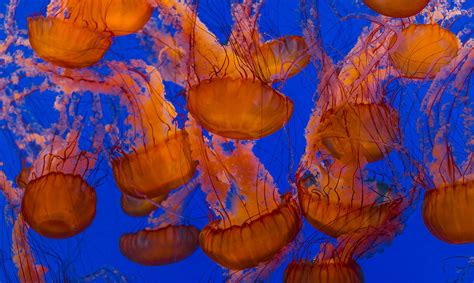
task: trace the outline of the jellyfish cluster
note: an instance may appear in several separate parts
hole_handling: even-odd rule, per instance
[[[294,1],[295,22],[286,21],[282,11],[283,33],[272,23],[276,0],[49,0],[30,6],[23,0],[9,0],[0,7],[0,201],[4,214],[2,229],[2,259],[8,261],[10,282],[129,282],[112,261],[107,268],[92,267],[87,275],[75,272],[74,261],[57,265],[53,247],[66,243],[68,249],[80,254],[81,242],[96,242],[88,233],[97,218],[107,218],[102,230],[128,231],[107,240],[128,264],[141,266],[141,272],[158,272],[151,267],[185,263],[192,269],[195,253],[202,253],[212,264],[212,274],[202,271],[204,281],[259,282],[271,279],[278,282],[364,283],[364,270],[359,264],[362,259],[380,254],[404,230],[407,219],[418,210],[426,227],[435,238],[452,245],[474,245],[473,98],[474,43],[472,19],[473,9],[466,0],[432,0]],[[276,279],[276,270],[284,270]]]

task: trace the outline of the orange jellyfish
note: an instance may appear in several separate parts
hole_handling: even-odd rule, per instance
[[[141,30],[151,17],[153,12],[153,9],[148,0],[84,0],[80,1],[74,0],[63,0],[63,5],[69,13],[69,19],[87,26],[96,30],[109,32],[115,36],[119,36],[131,34]]]
[[[284,79],[297,73],[309,63],[309,57],[306,53],[306,46],[302,37],[286,37],[273,41],[262,43],[256,27],[251,22],[256,19],[258,12],[251,16],[251,8],[244,4],[232,6],[232,14],[236,22],[227,45],[220,44],[217,39],[197,17],[191,7],[176,1],[158,1],[159,13],[171,18],[177,14],[180,20],[180,25],[175,27],[179,32],[173,39],[177,46],[162,48],[174,67],[180,64],[175,61],[189,62],[190,68],[179,66],[188,75],[185,79],[188,90],[187,106],[192,116],[208,131],[221,136],[234,139],[257,139],[270,135],[284,126],[291,117],[293,110],[293,101],[271,86],[272,82]]]
[[[125,90],[124,97],[128,98],[129,116],[128,120],[132,127],[132,132],[136,145],[131,152],[121,152],[120,156],[112,159],[112,167],[116,184],[122,192],[136,198],[152,198],[163,197],[171,191],[188,182],[194,176],[196,165],[192,158],[187,134],[184,130],[180,130],[172,121],[177,116],[173,105],[164,98],[164,87],[162,83],[160,74],[149,66],[150,79],[141,73],[125,72],[116,75],[112,80]],[[145,85],[143,93],[140,84]]]
[[[199,246],[199,230],[195,227],[182,225],[176,226],[170,225],[165,227],[154,230],[144,230],[134,233],[122,235],[120,239],[120,250],[125,256],[134,262],[144,265],[161,265],[174,263],[184,259],[191,255]]]
[[[472,151],[461,166],[456,165],[453,149],[447,142],[442,140],[443,127],[437,137],[437,143],[433,149],[434,160],[430,165],[431,173],[434,179],[433,187],[427,190],[425,194],[422,209],[422,214],[424,223],[431,233],[439,239],[452,244],[474,243],[474,220],[472,216],[474,213],[474,174],[472,168],[472,160],[473,156]]]
[[[439,74],[431,85],[422,103],[422,109],[425,115],[425,119],[419,118],[418,125],[420,130],[428,130],[421,133],[425,137],[426,146],[429,150],[425,154],[424,159],[429,169],[422,183],[426,190],[422,207],[424,223],[433,235],[439,239],[452,244],[474,243],[474,183],[472,139],[472,114],[473,96],[469,85],[474,63],[474,52],[472,48],[473,42],[471,38],[459,51],[459,55],[446,68],[446,72]]]
[[[355,261],[343,262],[331,261],[329,260],[316,263],[300,260],[302,261],[291,262],[285,270],[284,281],[286,283],[308,283],[312,282],[327,283],[364,283],[363,274],[359,265]]]
[[[457,54],[460,47],[459,39],[450,31],[441,27],[437,24],[412,24],[401,31],[401,36],[394,35],[390,41],[390,45],[394,46],[390,53],[390,57],[396,69],[400,72],[402,76],[415,79],[431,79],[435,77],[439,71],[451,61]]]
[[[120,237],[120,250],[124,256],[136,263],[147,266],[154,265],[162,265],[171,264],[182,260],[190,256],[199,246],[199,231],[194,225],[185,225],[181,224],[185,200],[189,195],[197,186],[196,182],[192,181],[173,193],[159,206],[162,208],[163,214],[156,218],[150,217],[148,222],[154,226],[137,232],[125,234]]]
[[[123,210],[126,214],[130,216],[141,217],[149,215],[153,210],[157,209],[157,205],[161,203],[167,196],[167,194],[161,195],[157,197],[150,200],[138,198],[123,193],[121,199],[121,206]]]
[[[383,244],[392,240],[402,227],[399,218],[395,218],[383,225],[376,228],[370,227],[362,228],[350,234],[337,238],[337,244],[335,247],[329,242],[322,243],[318,254],[313,260],[297,259],[292,260],[285,269],[283,282],[288,283],[298,282],[305,283],[315,282],[326,283],[360,283],[364,282],[364,276],[362,270],[356,261],[360,258],[373,253]],[[305,253],[312,248],[306,244],[302,247]]]
[[[394,109],[384,103],[358,104],[353,104],[345,103],[333,109],[330,109],[323,114],[316,134],[318,135],[322,143],[335,159],[348,159],[360,153],[369,162],[377,161],[386,156],[399,141],[398,115]]]
[[[31,228],[43,236],[51,238],[66,238],[74,236],[88,227],[94,218],[96,210],[96,197],[95,190],[84,180],[84,176],[90,169],[94,162],[92,156],[78,149],[78,133],[73,132],[69,134],[65,142],[59,138],[56,138],[50,148],[46,148],[34,163],[30,171],[27,187],[23,196],[21,209],[25,220]]]
[[[403,18],[413,16],[417,14],[426,7],[430,0],[376,0],[364,0],[364,3],[370,8],[378,13],[389,17],[398,18]]]
[[[209,256],[212,260],[224,267],[233,270],[241,270],[271,263],[273,259],[278,260],[278,256],[295,238],[301,228],[301,220],[297,203],[288,195],[281,197],[273,183],[273,179],[252,152],[253,143],[234,143],[235,149],[230,152],[224,151],[224,141],[217,136],[213,136],[210,147],[205,141],[195,121],[191,121],[193,151],[200,162],[200,173],[201,188],[206,194],[207,201],[218,218],[204,227],[200,234],[200,245],[205,254]]]
[[[320,40],[316,37],[319,33],[311,27],[307,27],[308,37],[313,37],[314,47],[311,53],[316,62],[320,62],[322,67],[319,79],[323,82],[318,87],[319,97],[306,129],[306,139],[307,145],[296,175],[296,184],[301,210],[307,221],[318,230],[333,237],[349,234],[361,228],[379,227],[395,216],[403,212],[410,203],[411,197],[406,196],[404,186],[395,181],[389,183],[385,178],[381,180],[378,176],[386,174],[386,168],[392,168],[390,160],[410,161],[409,157],[404,154],[400,140],[399,120],[397,112],[387,102],[383,95],[382,81],[388,78],[386,56],[387,52],[384,43],[389,33],[385,32],[379,35],[380,27],[375,24],[362,34],[343,62],[343,66],[339,72],[330,58],[324,53]],[[393,169],[389,178],[403,178],[402,174],[410,175],[412,168],[406,167],[403,171]],[[387,159],[388,154],[393,158]]]
[[[69,68],[82,68],[94,65],[99,62],[110,47],[112,42],[109,34],[91,29],[87,27],[81,26],[74,22],[59,18],[51,17],[43,17],[32,17],[28,18],[28,38],[31,46],[35,53],[44,60],[60,67]]]

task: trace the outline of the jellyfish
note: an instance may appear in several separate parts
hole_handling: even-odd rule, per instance
[[[134,197],[123,193],[121,197],[121,205],[122,209],[127,215],[137,217],[141,217],[149,215],[153,211],[157,208],[157,204],[159,204],[166,199],[167,195],[168,194],[160,195],[157,197],[150,200],[143,199]]]
[[[333,237],[349,235],[362,228],[380,227],[395,216],[400,215],[412,204],[416,193],[413,193],[413,181],[417,173],[417,166],[402,144],[398,111],[390,105],[384,89],[384,81],[389,79],[391,74],[389,67],[387,39],[392,31],[378,22],[368,27],[362,32],[353,48],[340,63],[341,67],[336,69],[335,64],[322,48],[319,31],[307,26],[305,31],[308,42],[314,42],[310,54],[321,67],[319,78],[322,83],[318,87],[319,96],[315,103],[315,107],[306,128],[306,150],[300,161],[295,180],[295,184],[302,213],[306,220],[319,231]],[[394,168],[394,161],[406,166],[401,170]]]
[[[418,0],[414,1],[400,0],[393,1],[387,0],[364,0],[364,3],[370,8],[380,14],[386,16],[396,18],[402,18],[409,17],[413,16],[417,14],[426,7],[430,0]]]
[[[120,150],[117,157],[112,157],[112,167],[116,184],[122,192],[136,198],[162,198],[172,190],[188,182],[194,176],[196,165],[192,158],[187,134],[185,130],[179,129],[173,121],[176,115],[173,105],[164,98],[164,88],[159,72],[149,67],[149,78],[139,72],[131,72],[126,69],[121,73],[117,73],[112,80],[124,90],[123,99],[129,108],[129,115],[128,120],[131,125],[131,130],[133,150],[129,152]],[[143,94],[140,84],[146,86]]]
[[[176,15],[180,20],[180,25],[173,27],[179,31],[170,41],[171,46],[165,46],[159,51],[161,56],[166,58],[170,61],[168,66],[177,67],[177,77],[170,79],[177,83],[188,86],[187,104],[189,112],[207,131],[224,137],[241,140],[250,139],[258,139],[269,135],[282,128],[289,120],[293,111],[293,101],[271,86],[272,82],[282,80],[297,73],[309,63],[309,58],[303,38],[290,36],[263,43],[255,25],[258,14],[256,6],[254,13],[250,4],[237,4],[232,6],[232,14],[236,23],[226,45],[220,44],[216,38],[199,19],[191,7],[177,1],[156,1],[161,15],[172,24]],[[183,72],[188,75],[183,77],[179,72]]]
[[[82,68],[91,66],[99,62],[108,50],[112,42],[109,34],[104,32],[100,32],[77,24],[71,21],[54,17],[46,17],[38,16],[28,18],[28,37],[31,47],[39,57],[48,62],[60,67],[69,68]]]
[[[400,73],[404,77],[416,79],[434,78],[440,70],[450,62],[457,54],[460,44],[459,39],[453,33],[448,30],[443,28],[437,24],[412,24],[401,31],[401,36],[394,35],[390,41],[390,44],[393,48],[390,53],[390,57],[395,67]]]
[[[392,240],[395,235],[400,231],[401,225],[398,217],[388,222],[383,226],[375,227],[368,227],[359,229],[353,233],[338,237],[334,246],[332,241],[326,240],[320,245],[318,254],[311,260],[295,258],[286,267],[283,278],[283,282],[287,283],[296,282],[312,282],[331,283],[335,282],[342,283],[360,283],[364,282],[364,277],[363,272],[356,260],[372,255],[380,246]],[[305,253],[309,250],[312,250],[311,241],[309,241],[302,246]]]
[[[77,142],[80,133],[69,133],[67,140],[55,139],[52,145],[44,150],[33,165],[29,174],[28,183],[22,201],[21,210],[27,224],[34,230],[45,237],[61,239],[71,237],[81,232],[91,224],[95,216],[96,208],[96,192],[84,179],[84,175],[87,174],[94,162],[91,155],[79,150]]]
[[[193,180],[182,188],[172,193],[159,207],[164,212],[158,217],[149,216],[149,222],[152,227],[148,227],[135,233],[128,233],[121,236],[119,244],[121,253],[130,260],[136,263],[147,266],[168,265],[183,260],[192,255],[199,246],[199,232],[198,228],[192,225],[182,223],[184,219],[183,215],[183,211],[185,207],[184,203],[189,194],[194,191],[198,183]]]
[[[301,220],[297,203],[290,195],[280,195],[276,189],[271,176],[252,152],[253,142],[244,143],[236,142],[233,150],[226,151],[224,139],[214,136],[207,142],[196,122],[191,119],[188,128],[192,137],[193,153],[200,162],[199,166],[201,187],[206,194],[207,201],[217,218],[205,226],[200,233],[199,240],[201,248],[207,256],[220,265],[231,270],[242,270],[270,264],[274,258],[278,261],[278,254],[284,253],[285,249],[295,238],[301,228]]]
[[[191,255],[199,246],[199,231],[195,226],[178,225],[176,226],[170,225],[165,227],[154,230],[142,230],[136,233],[122,235],[120,239],[120,250],[126,257],[133,261],[142,265],[161,265],[174,263],[184,259]]]
[[[459,50],[458,54],[432,82],[422,102],[421,109],[423,114],[418,121],[419,130],[423,137],[425,152],[423,159],[427,166],[427,171],[422,180],[422,185],[426,189],[422,209],[423,221],[430,232],[440,240],[453,244],[474,243],[474,221],[471,216],[474,212],[473,203],[474,193],[473,184],[472,149],[472,112],[473,98],[469,85],[469,80],[472,74],[474,59],[473,40],[469,39]]]
[[[142,29],[144,25],[148,22],[152,15],[153,9],[147,0],[84,0],[80,1],[70,0],[62,0],[62,6],[69,14],[69,19],[87,26],[96,30],[109,32],[114,36],[121,36],[131,34],[137,32]]]

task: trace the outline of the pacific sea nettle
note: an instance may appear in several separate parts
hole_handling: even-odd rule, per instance
[[[302,176],[297,175],[297,179],[298,197],[301,210],[306,220],[315,228],[324,233],[333,237],[338,237],[345,234],[349,234],[362,228],[373,227],[379,227],[392,218],[400,214],[405,204],[403,196],[390,195],[389,190],[387,185],[377,182],[361,181],[359,176],[360,172],[337,172],[337,170],[328,173],[321,170],[321,175],[317,178],[306,171]],[[352,165],[340,165],[343,167]]]
[[[191,255],[199,246],[199,230],[195,227],[191,225],[169,225],[158,229],[142,230],[136,233],[122,235],[120,239],[120,249],[123,255],[132,261],[142,265],[150,266],[171,264],[184,259]]]
[[[70,68],[84,68],[95,64],[100,61],[109,48],[112,42],[109,34],[92,29],[62,18],[37,16],[39,17],[28,17],[28,38],[31,46],[35,53],[44,60],[59,67]]]
[[[115,36],[119,36],[131,34],[141,30],[151,17],[153,12],[153,9],[148,0],[64,0],[63,7],[68,11],[70,20],[79,22],[83,25],[86,25],[96,30],[109,32]]]
[[[122,209],[127,215],[137,217],[141,217],[149,215],[153,211],[157,209],[157,205],[159,205],[162,201],[166,199],[168,195],[166,194],[160,195],[157,197],[149,200],[147,199],[137,198],[127,194],[123,193],[121,199],[121,205]]]
[[[184,53],[179,60],[187,60],[193,65],[187,78],[188,92],[187,105],[190,113],[204,128],[210,132],[224,137],[241,140],[250,139],[258,139],[271,134],[283,127],[291,117],[293,110],[293,101],[272,87],[271,82],[282,80],[297,73],[309,63],[309,57],[306,53],[306,45],[302,37],[290,36],[263,43],[259,40],[260,35],[247,36],[242,34],[249,31],[238,30],[251,21],[239,12],[240,5],[233,5],[233,14],[236,23],[230,36],[228,45],[221,45],[217,39],[196,16],[192,8],[182,3],[160,3],[163,14],[170,13],[170,17],[177,14],[181,21],[176,38],[181,51],[175,54]],[[258,34],[257,29],[253,28],[253,33]]]
[[[314,262],[303,260],[291,262],[285,269],[284,278],[283,282],[288,283],[310,283],[314,282],[323,283],[360,283],[364,282],[364,279],[362,271],[360,267],[355,261],[343,262],[339,262],[335,259],[318,262]]]
[[[400,39],[395,34],[390,41],[390,46],[398,45],[390,50],[390,57],[393,64],[403,77],[418,79],[434,78],[438,72],[452,60],[457,54],[460,44],[459,39],[450,31],[441,27],[437,24],[412,24],[402,30]]]
[[[214,261],[227,269],[240,270],[251,268],[266,264],[271,261],[293,241],[301,229],[301,218],[296,201],[289,195],[280,196],[273,181],[272,177],[258,160],[252,151],[253,142],[240,143],[234,143],[235,149],[226,152],[224,139],[217,136],[212,137],[212,147],[204,141],[201,130],[195,121],[191,119],[190,128],[192,138],[193,152],[200,163],[200,173],[201,188],[206,194],[206,200],[218,219],[212,221],[201,230],[200,237],[200,245],[205,254]]]
[[[43,236],[51,238],[67,238],[78,234],[90,225],[95,215],[96,209],[96,194],[93,188],[85,181],[83,176],[93,167],[93,160],[84,153],[80,151],[72,145],[58,149],[54,147],[51,151],[48,147],[35,162],[30,171],[29,178],[22,201],[22,213],[26,221],[31,228]]]
[[[417,14],[426,7],[430,0],[364,0],[364,3],[373,10],[382,15],[395,18],[403,18],[413,16]]]
[[[391,150],[399,141],[398,122],[399,122],[397,112],[385,103],[356,104],[348,103],[343,104],[328,110],[323,114],[320,124],[317,129],[316,134],[328,151],[337,159],[359,158],[359,154],[363,156],[368,162],[378,161],[388,154]]]
[[[268,213],[238,225],[224,226],[221,220],[209,224],[201,231],[200,238],[200,244],[203,251],[214,261],[227,268],[235,270],[240,270],[253,267],[270,260],[282,249],[292,241],[298,233],[301,225],[301,220],[299,214],[297,205],[294,200],[289,200],[282,203],[279,207]]]
[[[424,198],[422,210],[424,223],[433,235],[439,239],[452,244],[474,243],[474,180],[471,176],[467,178],[459,180],[451,184],[446,184],[440,187],[427,191]]]
[[[179,129],[172,121],[176,115],[174,108],[164,97],[164,90],[159,73],[155,71],[149,82],[140,81],[145,84],[146,93],[140,93],[141,88],[136,85],[136,78],[122,74],[120,79],[126,82],[128,91],[126,95],[130,98],[129,111],[129,120],[135,133],[141,133],[143,138],[134,139],[140,144],[129,153],[122,153],[119,157],[112,159],[112,167],[116,184],[122,192],[136,198],[159,198],[164,196],[174,189],[188,182],[194,176],[196,164],[192,159],[187,132]]]

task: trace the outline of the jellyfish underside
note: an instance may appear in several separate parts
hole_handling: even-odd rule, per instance
[[[44,60],[60,67],[69,68],[84,68],[95,64],[100,61],[111,45],[111,39],[109,34],[97,31],[74,24],[73,22],[57,18],[32,17],[34,18],[28,18],[28,38],[32,47],[36,54]]]
[[[459,47],[459,39],[450,31],[442,28],[436,24],[412,24],[401,31],[401,37],[399,40],[395,34],[390,41],[390,46],[393,46],[398,40],[400,42],[397,48],[391,51],[390,56],[392,62],[396,69],[400,72],[402,76],[415,79],[419,79],[434,78],[438,72],[452,60],[457,54]]]
[[[430,0],[377,0],[364,0],[364,3],[370,8],[380,14],[383,15],[396,18],[401,18],[413,16],[417,14],[426,7]]]
[[[423,219],[425,224],[432,234],[439,239],[452,244],[474,243],[474,205],[474,181],[470,180],[466,182],[460,182],[460,181],[431,190],[427,191],[423,202]]]
[[[154,230],[142,230],[136,233],[122,235],[120,239],[120,249],[123,255],[132,261],[145,266],[154,266],[171,264],[182,260],[190,256],[199,246],[199,230],[195,227],[191,225],[187,226],[183,225],[170,225]]]
[[[189,90],[188,99],[188,109],[192,116],[208,131],[224,137],[235,139],[258,139],[270,135],[284,126],[292,115],[293,109],[293,102],[288,98],[271,87],[257,80],[243,79],[222,78],[203,81]]]
[[[310,56],[307,52],[307,47],[303,37],[297,36],[288,36],[269,41],[257,48],[253,55],[252,63],[254,64],[253,69],[255,69],[257,76],[263,80],[268,82],[282,80],[294,76],[307,66],[310,62]]]
[[[271,212],[241,225],[233,225],[229,227],[220,227],[218,222],[211,223],[204,228],[200,234],[200,245],[205,254],[220,265],[233,270],[240,270],[253,267],[270,260],[296,237],[301,227],[301,221],[296,203],[291,199],[288,203],[284,203]]]
[[[311,187],[308,188],[304,187],[303,182],[298,182],[298,198],[302,212],[307,221],[315,228],[329,236],[336,237],[356,231],[362,228],[373,227],[378,227],[388,220],[391,215],[392,205],[397,203],[394,201],[388,201],[380,203],[362,203],[359,201],[342,202],[339,196],[335,193],[325,193]]]
[[[157,205],[167,198],[168,194],[161,195],[157,197],[150,200],[138,198],[125,194],[122,194],[121,201],[121,206],[123,210],[127,215],[137,217],[141,217],[149,215],[150,213],[158,208]]]
[[[320,137],[322,143],[335,159],[353,159],[357,160],[359,154],[363,155],[368,162],[373,162],[381,159],[391,151],[393,145],[397,143],[398,119],[396,112],[385,104],[357,104],[353,105],[346,103],[336,108],[328,110],[322,119],[322,121],[317,130],[317,133]]]
[[[340,263],[333,261],[312,262],[302,260],[298,261],[294,261],[289,264],[285,270],[284,277],[284,283],[309,283],[313,282],[324,283],[360,283],[364,282],[364,277],[361,268],[355,261],[343,262]]]
[[[153,9],[147,0],[85,0],[81,1],[73,0],[66,0],[65,5],[69,12],[71,19],[75,19],[78,23],[100,31],[106,31],[111,33],[115,36],[120,36],[134,33],[142,29],[144,25],[148,22],[152,15]]]
[[[183,131],[179,131],[152,147],[151,146],[116,159],[112,163],[114,177],[119,188],[122,192],[137,198],[151,198],[151,199],[165,195],[171,191],[188,182],[194,175],[196,168],[196,164],[192,159],[187,134]]]
[[[54,172],[29,182],[22,201],[22,212],[26,221],[33,230],[46,237],[53,238],[67,238],[76,235],[90,225],[95,215],[96,207],[96,196],[95,191],[79,176]]]

